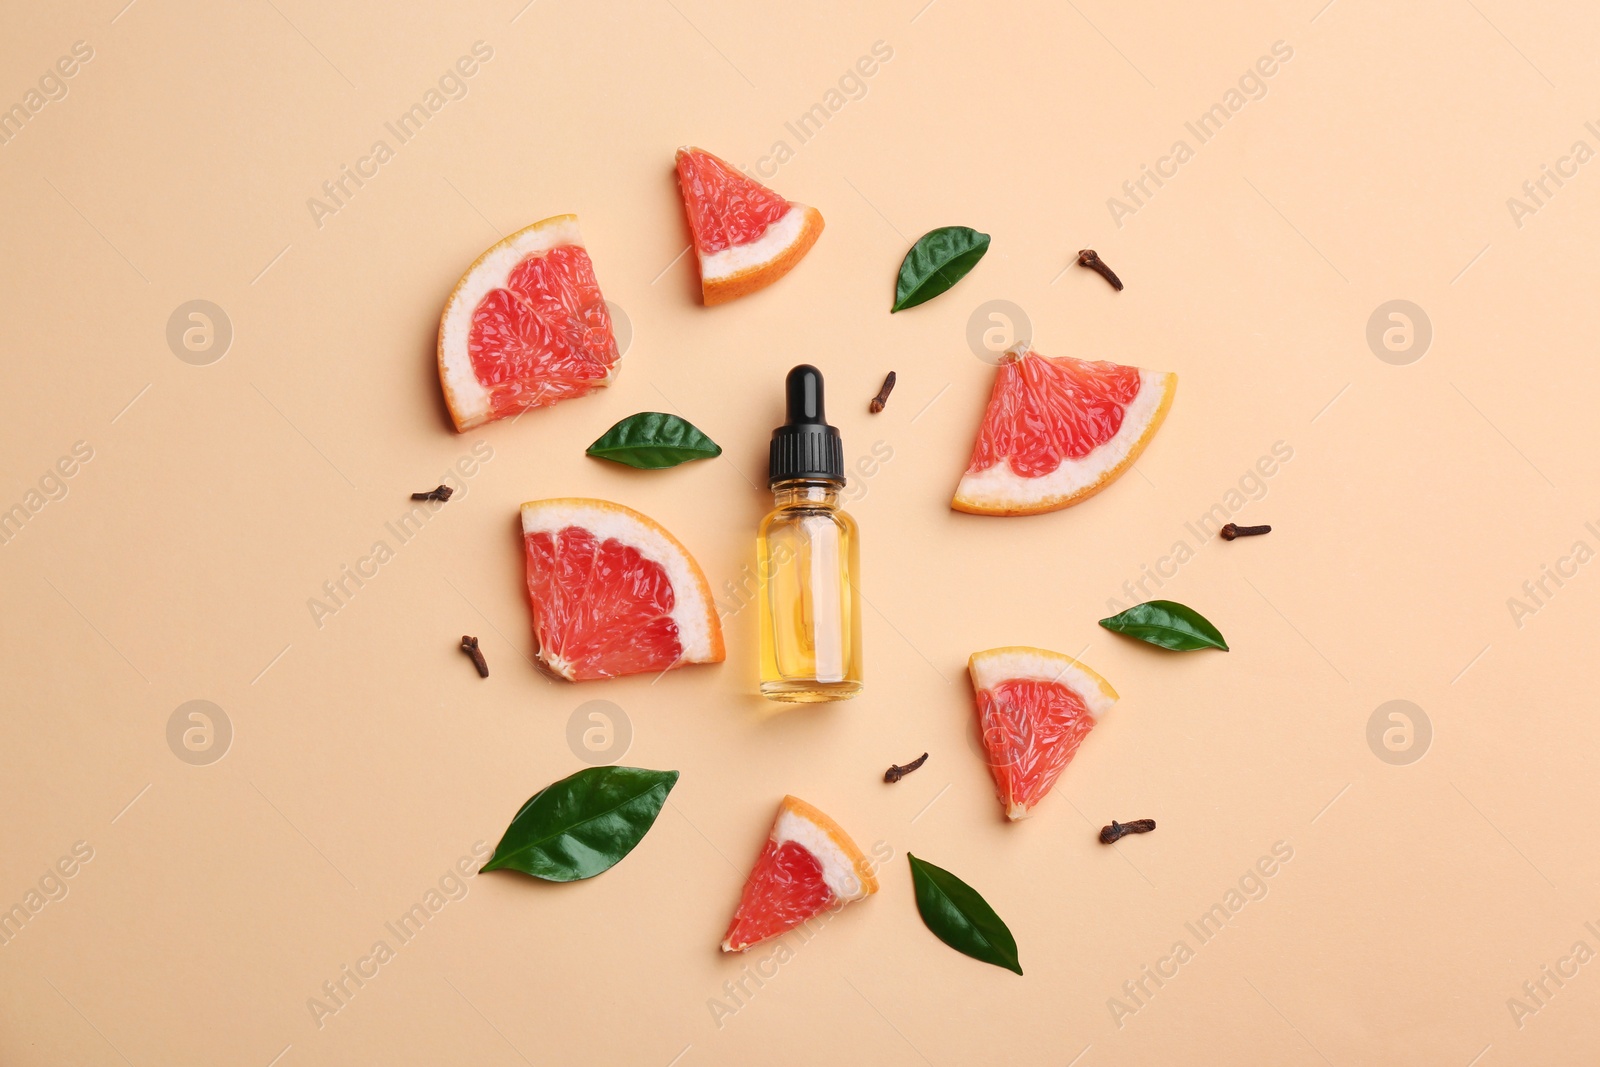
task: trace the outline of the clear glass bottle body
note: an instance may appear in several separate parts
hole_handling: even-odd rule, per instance
[[[770,699],[791,702],[816,702],[851,698],[864,688],[860,604],[857,589],[859,578],[859,530],[854,520],[839,508],[839,486],[826,480],[794,479],[774,484],[775,509],[761,521],[758,533],[758,614],[762,694]]]

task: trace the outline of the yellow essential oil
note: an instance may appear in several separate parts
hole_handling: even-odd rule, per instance
[[[775,507],[761,522],[758,532],[758,615],[762,695],[777,701],[810,702],[846,699],[859,693],[864,685],[859,594],[859,530],[854,520],[839,507],[839,493],[844,484],[842,444],[837,429],[827,424],[824,413],[822,376],[814,366],[802,365],[791,370],[786,381],[787,420],[772,435],[769,476]]]

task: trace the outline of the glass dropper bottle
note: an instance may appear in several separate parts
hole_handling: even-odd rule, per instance
[[[786,379],[786,422],[772,432],[768,481],[774,495],[774,509],[762,520],[758,532],[758,614],[762,694],[775,701],[816,702],[852,698],[864,688],[859,583],[859,531],[856,522],[839,507],[839,494],[845,483],[842,444],[838,430],[825,421],[822,373],[812,365],[797,365]]]

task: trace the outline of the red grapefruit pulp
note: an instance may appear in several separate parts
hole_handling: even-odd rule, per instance
[[[703,302],[708,306],[726,302],[771,284],[789,272],[812,247],[825,224],[816,209],[792,202],[706,151],[685,147],[677,150],[677,175],[701,276]]]
[[[574,681],[662,671],[689,663],[720,662],[724,655],[722,635],[702,571],[679,541],[646,516],[610,502],[569,498],[531,502],[522,507],[528,597],[534,614],[539,659],[556,674]]]
[[[879,886],[867,858],[837,823],[814,807],[794,796],[785,797],[757,862],[744,884],[740,902],[722,941],[723,951],[740,951],[782,933],[823,912],[876,893]]]
[[[1067,507],[1099,491],[1130,467],[1164,420],[1176,387],[1176,376],[1117,364],[1037,355],[1025,341],[1003,355],[967,471],[956,490],[953,506],[958,510],[982,514],[1027,514]]]
[[[610,315],[573,215],[544,220],[513,235],[482,254],[457,285],[442,316],[439,345],[440,374],[458,431],[585,393],[609,383],[619,356]]]
[[[1117,700],[1117,694],[1103,678],[1073,658],[1045,650],[1018,646],[975,653],[968,664],[975,691],[979,729],[998,796],[1009,820],[1023,818],[1050,791],[1102,714]]]

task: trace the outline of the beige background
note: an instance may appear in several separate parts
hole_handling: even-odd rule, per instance
[[[1600,525],[1593,429],[1597,163],[1516,223],[1506,201],[1594,132],[1599,19],[1587,6],[1474,0],[1207,5],[733,2],[360,4],[95,0],[6,10],[0,105],[16,103],[80,40],[95,54],[0,152],[7,386],[0,398],[0,508],[19,502],[81,440],[94,455],[0,552],[5,837],[0,904],[19,903],[79,841],[94,855],[0,952],[0,1061],[9,1064],[808,1063],[841,1056],[887,1063],[1570,1064],[1593,1059],[1600,963],[1590,963],[1519,1020],[1506,1003],[1581,942],[1599,952],[1592,663],[1600,569],[1582,568],[1518,626],[1506,602]],[[854,703],[774,714],[755,691],[754,611],[729,615],[725,665],[572,688],[534,672],[514,513],[521,500],[569,493],[616,499],[659,519],[692,548],[721,596],[747,576],[783,371],[803,359],[822,366],[851,460],[883,442],[894,458],[854,490],[864,541],[868,692]],[[965,341],[969,319],[991,299],[1026,308],[1039,349],[1178,371],[1177,404],[1136,471],[1082,508],[1026,520],[961,517],[947,508],[993,374]],[[459,438],[448,429],[431,361],[437,314],[463,266],[505,231],[568,210],[578,213],[605,292],[633,324],[622,378],[606,392]],[[612,701],[633,728],[626,763],[683,771],[657,827],[620,867],[583,885],[479,876],[319,1029],[307,1004],[544,784],[585,765],[566,742],[569,717],[589,699]],[[1124,694],[1035,819],[1005,826],[970,738],[969,652],[1011,642],[1080,653]],[[825,213],[827,233],[777,288],[720,309],[699,308],[670,154],[688,141],[755,168],[781,138],[794,150],[770,184]],[[715,947],[780,795],[796,792],[891,854],[879,896],[848,909],[809,943],[726,958]],[[1216,620],[1235,651],[1174,657],[1111,636],[1094,623],[1279,441],[1294,452],[1238,517],[1276,526],[1270,538],[1205,545],[1159,590]],[[983,891],[1018,936],[1026,978],[957,956],[922,928],[911,897],[907,850],[954,870]],[[583,447],[620,416],[649,408],[682,412],[726,447],[723,459],[643,475],[584,458]],[[959,222],[993,234],[992,252],[954,291],[911,313],[887,315],[896,264],[918,233]],[[220,362],[189,366],[166,345],[167,318],[192,298],[223,307],[235,334]],[[1368,316],[1393,298],[1424,308],[1435,338],[1420,362],[1390,366],[1367,347]],[[220,705],[235,732],[224,759],[194,767],[168,749],[167,720],[194,698]],[[1368,747],[1367,720],[1389,699],[1414,701],[1434,731],[1424,759],[1393,766]],[[384,528],[480,441],[493,458],[403,547]],[[494,55],[408,144],[384,130],[480,39]],[[1281,40],[1294,54],[1208,144],[1185,130]],[[1186,931],[1278,842],[1294,855],[1208,944]],[[881,40],[894,53],[806,144],[786,130]],[[382,538],[396,557],[318,629],[306,602]],[[318,228],[305,202],[382,137],[395,155]],[[1195,154],[1119,228],[1106,203],[1182,137]],[[1181,939],[1194,957],[1129,1015],[1107,1003]],[[1110,818],[1155,817],[1156,833],[1105,849],[1093,835]],[[1129,284],[1120,295],[1069,260],[1094,246]],[[495,673],[481,682],[453,644],[477,633]],[[928,767],[891,787],[881,770],[927,749]],[[901,381],[883,415],[864,409],[888,369]],[[736,1013],[711,1008],[750,969]]]

